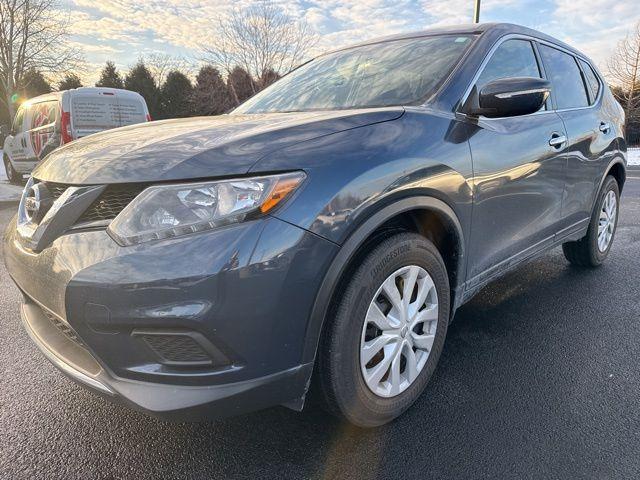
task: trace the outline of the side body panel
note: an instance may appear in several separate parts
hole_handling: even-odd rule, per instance
[[[26,151],[27,157],[37,162],[41,160],[50,152],[54,149],[60,146],[60,134],[56,130],[59,122],[60,106],[59,99],[55,97],[40,102],[34,103],[29,109],[29,114],[27,120],[27,124],[28,132],[26,136],[26,140],[27,146]]]
[[[563,209],[563,214],[567,219],[568,225],[587,221],[590,217],[596,197],[602,178],[611,162],[619,155],[618,145],[621,132],[619,124],[620,120],[619,110],[607,87],[603,98],[595,105],[589,108],[559,112],[567,131],[569,142],[567,162],[567,179]],[[603,132],[599,127],[608,125],[610,127]]]
[[[554,234],[561,226],[562,199],[566,161],[563,149],[550,146],[549,141],[553,135],[564,135],[564,127],[560,118],[552,111],[527,116],[499,119],[481,119],[470,139],[474,170],[474,208],[469,250],[468,278],[471,286],[493,275],[493,271],[500,268],[502,262],[509,262],[552,243]]]

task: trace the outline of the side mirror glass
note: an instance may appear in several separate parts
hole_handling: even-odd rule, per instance
[[[544,79],[529,77],[515,77],[495,80],[490,82],[483,86],[479,93],[475,87],[470,96],[465,109],[470,115],[481,115],[491,118],[509,117],[525,115],[537,112],[542,108],[549,96],[551,89],[550,82]]]

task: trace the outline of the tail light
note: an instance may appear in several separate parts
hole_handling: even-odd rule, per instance
[[[70,112],[64,112],[63,110],[61,117],[61,129],[62,145],[70,142],[73,140],[71,130],[71,119]]]
[[[147,122],[151,122],[152,120],[152,118],[150,114],[148,112],[146,115],[146,120]]]

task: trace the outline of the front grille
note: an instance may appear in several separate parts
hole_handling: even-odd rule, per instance
[[[46,182],[45,184],[48,190],[52,196],[55,202],[64,192],[67,189],[68,185],[55,183]]]
[[[139,194],[140,194],[145,187],[144,185],[109,185],[103,192],[84,213],[78,221],[78,223],[112,220]]]
[[[128,184],[124,185],[111,185],[107,186],[100,196],[88,208],[78,220],[76,224],[101,221],[109,221],[114,219],[147,185],[141,184]],[[50,182],[44,182],[48,190],[51,194],[54,200],[58,199],[70,185]]]
[[[205,350],[191,337],[187,335],[171,334],[157,334],[151,335],[147,334],[142,336],[143,339],[160,358],[164,363],[175,364],[195,364],[202,365],[211,364],[211,358]]]
[[[44,314],[59,331],[63,334],[70,340],[83,347],[85,346],[81,339],[77,335],[73,329],[66,323],[51,313],[43,309]]]

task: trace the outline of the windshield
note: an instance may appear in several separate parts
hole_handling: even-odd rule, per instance
[[[233,113],[256,113],[342,109],[414,104],[426,100],[438,88],[452,70],[470,43],[472,35],[442,35],[392,41],[352,48],[322,56],[300,67],[238,107]]]

